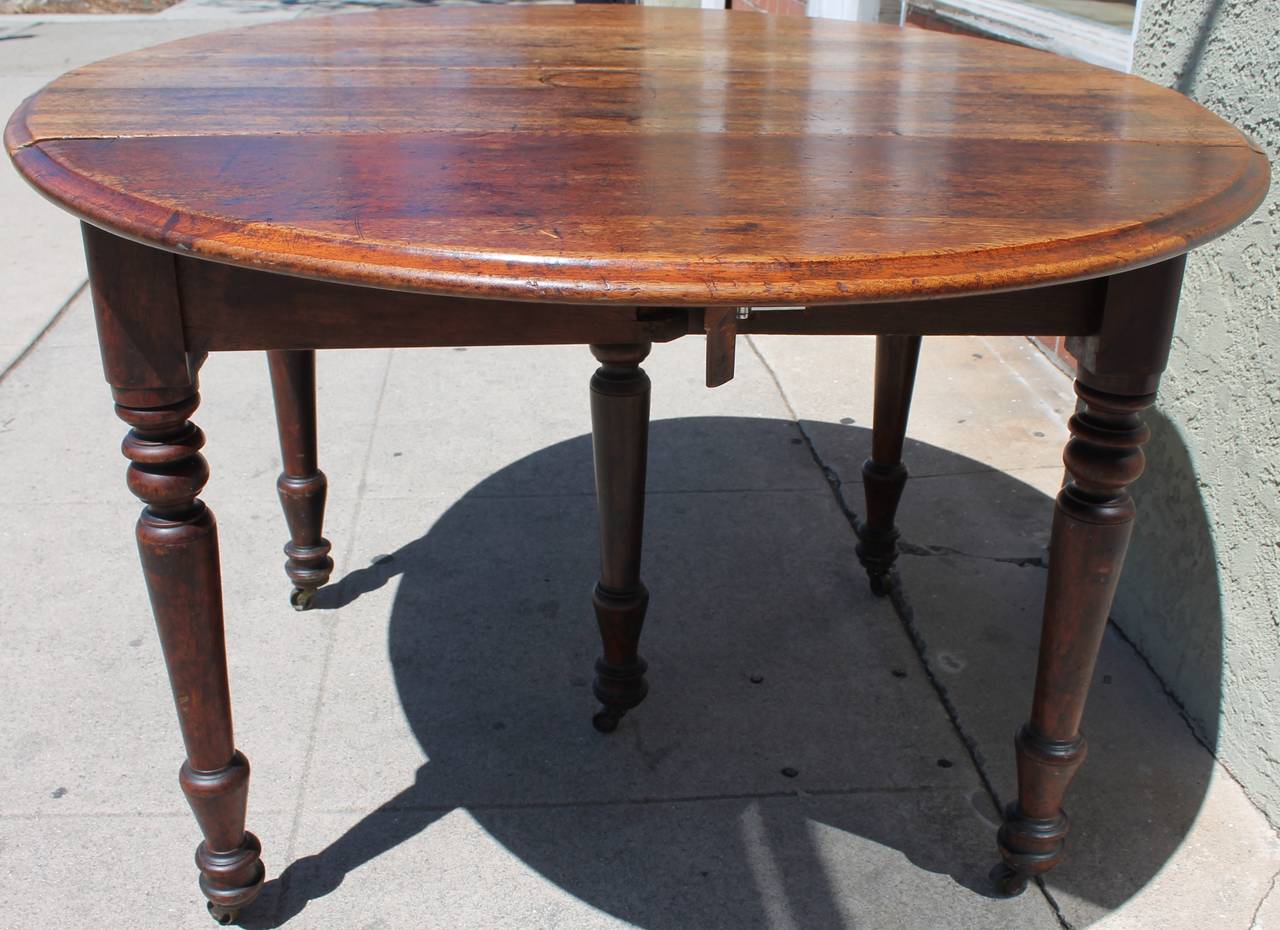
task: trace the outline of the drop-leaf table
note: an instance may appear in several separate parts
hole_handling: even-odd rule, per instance
[[[1061,860],[1067,828],[1062,798],[1086,751],[1078,723],[1135,513],[1127,488],[1143,470],[1143,422],[1169,351],[1185,253],[1247,218],[1268,189],[1268,160],[1241,132],[1180,95],[1137,78],[1014,46],[912,29],[717,11],[543,5],[404,10],[305,20],[204,35],[72,70],[26,101],[10,120],[4,141],[19,171],[44,194],[81,218],[105,372],[127,432],[128,486],[145,504],[136,535],[187,750],[179,779],[204,834],[196,859],[212,915],[227,923],[255,898],[265,877],[257,838],[244,830],[249,764],[233,743],[215,521],[198,496],[208,477],[195,412],[198,367],[210,351],[268,351],[286,468],[279,485],[291,531],[287,568],[302,608],[333,568],[321,530],[326,479],[316,466],[314,351],[354,347],[585,344],[601,363],[590,384],[603,569],[592,599],[605,646],[596,668],[597,728],[609,732],[647,693],[638,641],[649,597],[639,578],[650,384],[640,365],[655,343],[705,333],[708,386],[731,378],[738,333],[876,334],[874,453],[863,469],[867,498],[858,551],[875,590],[886,591],[896,550],[895,511],[908,474],[900,459],[921,336],[939,334],[1064,334],[1078,362],[1076,409],[1053,524],[1039,663],[1029,722],[1017,733],[1018,797],[1005,814],[994,881],[1010,894]]]

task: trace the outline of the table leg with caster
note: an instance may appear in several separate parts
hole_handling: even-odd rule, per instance
[[[862,471],[866,504],[866,518],[857,525],[858,544],[855,551],[868,575],[872,592],[881,597],[888,593],[891,567],[897,556],[898,531],[895,525],[895,516],[908,475],[901,458],[922,337],[910,335],[881,335],[876,338],[876,352],[872,457],[864,463]]]
[[[1050,546],[1050,568],[1031,720],[1017,733],[1018,800],[1008,806],[998,839],[1002,860],[991,875],[1001,892],[1019,894],[1029,878],[1046,872],[1062,859],[1069,824],[1061,805],[1071,781],[1086,755],[1086,741],[1079,728],[1095,664],[1131,532],[1135,511],[1127,488],[1143,471],[1142,445],[1149,434],[1138,415],[1153,401],[1153,395],[1125,396],[1097,391],[1078,381],[1075,389],[1084,404],[1070,422],[1072,437],[1064,454],[1070,479],[1057,497]]]
[[[204,441],[201,431],[187,419],[198,403],[197,396],[159,409],[116,408],[119,416],[132,427],[122,447],[129,460],[128,486],[146,504],[137,524],[137,543],[188,755],[178,779],[205,837],[195,855],[210,913],[221,923],[229,923],[258,893],[264,878],[259,841],[244,829],[249,775],[248,760],[234,748],[224,637],[216,523],[210,510],[197,497],[208,477],[208,467],[199,451]]]
[[[315,386],[315,350],[277,350],[267,352],[273,390],[283,469],[277,483],[277,489],[290,534],[290,540],[285,546],[287,574],[294,586],[290,601],[297,610],[309,609],[316,590],[328,582],[334,565],[330,556],[331,544],[321,535],[327,491],[327,478],[318,468]]]
[[[591,409],[595,474],[600,526],[602,573],[593,593],[593,603],[603,643],[603,654],[596,664],[594,694],[603,706],[592,721],[600,732],[612,732],[626,712],[640,703],[647,693],[646,664],[637,652],[649,594],[640,580],[649,415],[650,381],[639,365],[651,350],[649,342],[623,345],[593,345],[590,350],[601,365],[591,380]]]
[[[250,765],[234,745],[226,659],[217,527],[212,513],[198,497],[210,474],[202,452],[204,434],[188,419],[200,403],[195,380],[200,358],[186,352],[173,256],[84,226],[85,246],[104,369],[116,403],[116,414],[131,427],[121,447],[128,461],[127,486],[145,505],[135,529],[139,553],[187,753],[178,780],[205,837],[195,852],[201,887],[213,918],[228,924],[258,895],[265,876],[258,839],[244,830]]]
[[[1169,353],[1185,257],[1109,278],[1099,334],[1067,341],[1079,367],[1075,388],[1080,404],[1068,423],[1071,436],[1063,455],[1068,479],[1057,496],[1050,541],[1049,566],[1035,688],[1030,719],[1016,735],[1018,798],[1007,807],[997,839],[1002,860],[990,873],[994,884],[1005,894],[1019,894],[1031,879],[1048,871],[1062,860],[1069,823],[1062,806],[1066,792],[1087,751],[1080,725],[1095,665],[1132,530],[1136,510],[1128,489],[1144,471],[1143,447],[1150,435],[1140,416],[1151,404]]]

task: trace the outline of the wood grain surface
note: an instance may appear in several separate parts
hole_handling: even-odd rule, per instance
[[[1013,289],[1110,273],[1177,255],[1235,225],[1255,208],[1268,188],[1268,160],[1243,134],[1186,98],[1143,80],[1024,48],[922,30],[747,13],[616,6],[517,6],[398,10],[288,22],[199,36],[71,71],[25,102],[6,127],[6,144],[21,173],[46,195],[96,226],[163,248],[254,268],[387,288],[508,300],[703,306],[853,303]]]

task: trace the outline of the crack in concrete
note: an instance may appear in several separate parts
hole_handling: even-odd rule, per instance
[[[913,609],[908,601],[898,572],[890,574],[889,599],[916,654],[920,667],[934,691],[953,729],[969,757],[979,779],[992,804],[997,819],[1003,819],[1003,804],[987,771],[986,763],[974,737],[969,734],[962,721],[959,710],[930,662],[927,642],[915,623]],[[843,496],[843,481],[837,470],[825,462],[811,437],[805,430],[776,373],[752,338],[745,336],[747,343],[770,377],[788,413],[802,436],[815,463],[825,478],[837,505],[856,534],[857,515]],[[945,547],[926,547],[906,545],[913,550],[906,554],[925,556],[951,554],[1044,568],[1044,560],[1038,557],[1016,559],[978,556]],[[1040,875],[1033,879],[1062,930],[1074,930]],[[900,551],[904,551],[903,542],[899,540]]]
[[[951,555],[971,559],[989,561],[1014,565],[1021,567],[1048,568],[1047,560],[1040,556],[1011,557],[982,555],[968,552],[949,546],[911,543],[900,538],[898,542],[898,554],[925,557]]]
[[[915,622],[914,612],[908,600],[899,575],[895,572],[890,579],[889,599],[916,653],[921,667],[969,756],[990,799],[997,819],[1002,819],[1003,804],[986,770],[986,762],[978,746],[976,739],[967,732],[960,719],[960,713],[929,659],[927,642]]]
[[[981,783],[991,802],[997,820],[1002,820],[1004,804],[987,770],[987,764],[976,740],[964,726],[959,709],[930,661],[927,642],[915,622],[914,612],[908,600],[899,574],[895,572],[890,575],[889,599],[916,653],[919,664],[947,716],[952,728],[968,754]],[[1075,930],[1045,883],[1042,876],[1035,876],[1033,882],[1041,893],[1062,930]]]
[[[835,502],[856,532],[857,515],[849,506],[843,495],[843,480],[835,469],[825,463],[818,451],[812,438],[806,430],[779,379],[772,367],[763,355],[754,339],[748,334],[745,341],[768,374],[788,414],[801,436],[812,459],[821,472],[835,498]]]
[[[749,335],[745,340],[770,377],[788,414],[799,432],[815,465],[819,468],[839,507],[852,528],[856,533],[858,518],[856,511],[850,506],[843,493],[844,483],[837,470],[826,463],[790,401],[775,372],[764,357],[757,344]],[[1032,567],[1047,569],[1047,560],[1040,556],[986,556],[968,552],[948,546],[912,543],[900,538],[897,543],[900,554],[922,557],[946,555],[1011,564],[1021,567]],[[951,477],[945,475],[928,477]]]
[[[61,321],[75,301],[79,298],[88,286],[88,280],[84,279],[78,284],[71,294],[58,308],[53,315],[39,331],[21,351],[0,373],[0,384],[23,363],[50,332]]]
[[[927,643],[914,621],[914,615],[899,576],[896,572],[891,576],[890,599],[914,649],[921,667],[934,690],[958,737],[966,750],[999,818],[1003,805],[987,772],[986,763],[975,741],[964,728],[959,712],[946,689],[930,664]],[[856,531],[858,517],[845,498],[843,492],[844,483],[837,470],[825,462],[790,401],[777,375],[749,335],[746,341],[771,378],[788,413],[803,438],[813,460],[822,473],[838,506],[852,529]],[[1233,781],[1241,783],[1200,734],[1185,707],[1152,665],[1147,657],[1114,619],[1109,617],[1109,624],[1142,662],[1175,707],[1195,740],[1205,748]],[[1048,561],[1042,557],[1009,557],[985,556],[942,545],[922,545],[899,539],[898,546],[900,554],[921,557],[956,556],[1048,570]],[[1041,877],[1037,876],[1035,882],[1063,930],[1075,930]],[[1279,871],[1255,910],[1251,930],[1261,930],[1256,924],[1257,915],[1275,889],[1280,877]]]
[[[1259,917],[1263,908],[1276,890],[1278,882],[1280,882],[1280,871],[1277,871],[1272,877],[1267,889],[1262,896],[1252,914],[1249,927],[1249,930],[1264,930],[1259,921]]]
[[[947,786],[920,784],[905,786],[830,788],[808,788],[662,796],[646,796],[558,801],[533,801],[511,802],[463,800],[437,803],[399,803],[383,805],[379,810],[389,812],[407,811],[446,814],[461,809],[471,812],[597,809],[634,806],[653,806],[770,800],[805,800],[811,798],[826,798],[955,793]],[[311,813],[330,815],[365,815],[369,809],[364,807],[333,807],[316,809]]]

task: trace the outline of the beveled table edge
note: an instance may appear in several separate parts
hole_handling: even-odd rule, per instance
[[[902,255],[891,261],[920,265],[920,273],[883,277],[857,277],[856,270],[885,264],[884,256],[835,263],[832,259],[775,262],[770,270],[787,269],[788,280],[761,281],[759,273],[769,266],[760,260],[639,262],[581,258],[549,264],[544,256],[504,257],[507,273],[460,269],[456,254],[439,254],[440,262],[454,267],[428,267],[432,254],[424,250],[422,266],[343,259],[341,239],[291,230],[292,237],[336,254],[266,255],[252,244],[225,242],[208,234],[219,227],[244,239],[247,225],[198,214],[178,214],[89,179],[65,167],[41,147],[44,142],[75,143],[77,137],[36,141],[27,127],[26,113],[44,88],[23,100],[4,128],[5,147],[20,175],[44,197],[85,222],[138,243],[205,260],[320,281],[459,298],[594,305],[713,307],[751,306],[768,307],[843,305],[979,295],[1068,283],[1137,269],[1181,255],[1241,224],[1264,201],[1270,186],[1270,163],[1260,144],[1233,126],[1241,145],[1252,153],[1240,173],[1226,188],[1148,224],[1134,224],[1086,235],[1003,248],[948,254],[949,259],[1017,253],[1020,260],[996,270],[930,274],[931,255]],[[200,236],[183,233],[181,219],[197,217],[204,227]],[[714,282],[698,275],[699,268],[713,265],[721,274]],[[1066,242],[1082,253],[1068,259],[1054,257]],[[1231,125],[1198,102],[1184,97],[1188,103]],[[739,265],[742,275],[724,274]],[[1136,249],[1127,239],[1140,238]]]

